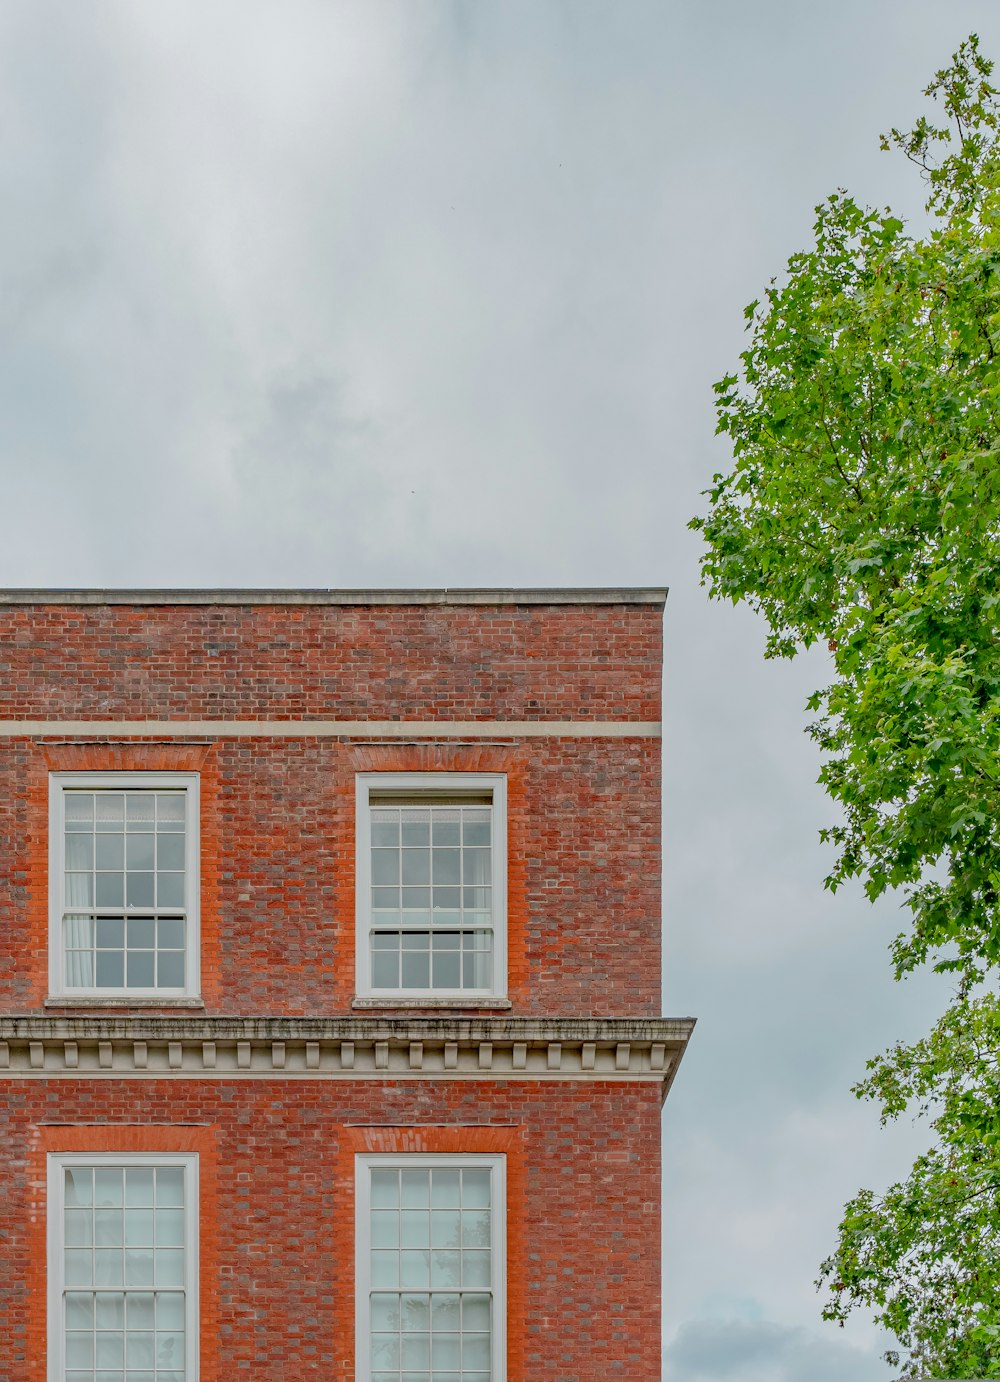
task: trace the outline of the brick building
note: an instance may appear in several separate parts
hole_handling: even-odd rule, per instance
[[[10,1382],[278,1382],[522,1382],[616,1378],[647,1382],[660,1377],[660,1109],[693,1024],[660,1016],[660,758],[661,590],[346,592],[0,592],[0,1378]]]

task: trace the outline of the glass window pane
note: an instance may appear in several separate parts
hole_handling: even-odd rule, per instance
[[[462,1298],[457,1294],[438,1293],[433,1297],[432,1312],[432,1319],[434,1332],[458,1331],[460,1327],[460,1303]]]
[[[125,924],[123,918],[98,917],[96,921],[96,944],[98,948],[109,949],[122,949],[124,945]]]
[[[120,1207],[123,1203],[123,1169],[119,1167],[95,1167],[94,1172],[94,1203],[100,1207]]]
[[[372,883],[376,886],[393,886],[398,885],[400,878],[400,865],[399,852],[393,849],[373,848],[371,857],[372,861]]]
[[[428,988],[430,984],[430,956],[428,951],[404,951],[402,955],[401,986],[405,989],[421,989]]]
[[[431,851],[424,849],[404,849],[402,853],[401,876],[401,884],[414,886],[429,884],[431,876]]]
[[[100,870],[120,871],[124,869],[125,857],[125,845],[124,836],[116,834],[97,835],[95,849],[95,866]]]
[[[109,1208],[99,1208],[94,1215],[94,1234],[96,1246],[120,1246],[123,1241],[123,1215],[121,1209]]]
[[[435,1333],[433,1339],[433,1357],[435,1369],[450,1368],[458,1369],[461,1365],[461,1339],[457,1333]]]
[[[401,1341],[400,1355],[402,1367],[408,1369],[427,1368],[430,1364],[430,1339],[428,1335],[414,1332],[403,1335]]]
[[[394,988],[399,986],[399,960],[398,953],[389,952],[378,950],[372,956],[372,983],[374,988]]]
[[[127,873],[126,894],[126,906],[133,907],[152,908],[154,901],[154,876],[151,872],[147,873]]]
[[[457,1251],[445,1250],[432,1250],[431,1257],[431,1283],[436,1288],[454,1288],[462,1285],[462,1272],[461,1268],[462,1254]]]
[[[371,1217],[371,1245],[375,1248],[393,1248],[399,1246],[399,1213],[394,1210],[372,1210]]]
[[[95,1304],[94,1315],[94,1322],[98,1331],[111,1330],[123,1330],[125,1323],[125,1308],[126,1294],[118,1292],[99,1291],[92,1298]]]
[[[127,922],[127,946],[130,950],[143,949],[153,949],[155,942],[155,920],[151,918],[129,918]]]
[[[156,1361],[159,1368],[168,1367],[177,1368],[183,1366],[184,1358],[184,1338],[182,1333],[158,1333],[156,1341]]]
[[[147,791],[140,792],[130,792],[126,794],[126,818],[130,823],[139,822],[152,822],[155,814],[155,794]]]
[[[106,792],[97,792],[95,796],[95,813],[96,827],[98,831],[110,830],[119,832],[123,831],[124,815],[124,798],[122,793]]]
[[[467,1287],[488,1287],[491,1283],[491,1256],[488,1251],[468,1250],[462,1253],[462,1284]]]
[[[123,1284],[123,1259],[124,1255],[122,1249],[104,1248],[97,1248],[94,1252],[94,1283],[99,1287],[120,1288]]]
[[[145,1166],[132,1166],[126,1168],[124,1200],[126,1206],[153,1206],[153,1168]]]
[[[491,1175],[488,1169],[470,1168],[462,1171],[462,1205],[468,1209],[476,1209],[489,1208],[491,1200]]]
[[[86,792],[66,791],[64,795],[64,811],[67,824],[73,822],[75,826],[82,823],[92,824],[94,817],[94,798],[92,793]]]
[[[160,948],[168,950],[173,949],[183,950],[185,942],[185,921],[181,918],[161,918],[157,922],[157,943]]]
[[[152,870],[154,866],[154,836],[150,834],[131,834],[126,837],[126,866],[130,871],[143,869]]]
[[[430,1172],[425,1169],[403,1169],[400,1176],[401,1192],[401,1203],[403,1208],[424,1208],[429,1207],[430,1199]]]
[[[171,834],[160,832],[157,837],[156,855],[157,861],[157,868],[161,870],[183,870],[185,866],[185,836],[181,834]]]
[[[489,1211],[465,1210],[462,1215],[462,1243],[464,1247],[481,1248],[488,1248],[491,1241],[491,1224]]]
[[[94,1323],[94,1297],[92,1293],[86,1292],[79,1293],[67,1292],[64,1297],[65,1303],[65,1320],[67,1329],[87,1329],[92,1328]]]
[[[151,952],[141,951],[127,953],[127,986],[133,988],[150,988],[154,986],[155,966],[155,955]]]
[[[66,1337],[66,1366],[72,1368],[81,1368],[93,1366],[94,1356],[93,1334],[67,1330]]]
[[[186,794],[182,792],[156,793],[156,806],[158,826],[169,825],[183,825],[185,820],[186,806]]]
[[[401,842],[403,846],[430,846],[430,811],[423,808],[404,808],[401,819]]]
[[[133,1291],[127,1295],[127,1320],[129,1329],[152,1328],[155,1322],[154,1305],[154,1297],[152,1293],[137,1292]]]
[[[403,1250],[399,1253],[400,1267],[400,1285],[405,1288],[426,1289],[431,1284],[430,1261],[431,1254],[426,1251],[412,1250]]]
[[[65,886],[66,894],[66,905],[71,908],[80,908],[92,906],[94,896],[93,875],[89,873],[67,873]]]
[[[433,969],[433,988],[438,989],[458,989],[461,984],[461,956],[457,950],[443,951],[435,945]]]
[[[399,1172],[394,1169],[373,1168],[371,1172],[371,1203],[373,1208],[390,1208],[397,1207],[399,1203]]]
[[[399,1287],[399,1253],[395,1251],[384,1251],[380,1250],[371,1252],[371,1283],[377,1289],[382,1288]]]
[[[487,1369],[490,1365],[491,1344],[489,1336],[481,1334],[468,1334],[463,1337],[462,1346],[462,1355],[463,1365],[466,1369],[470,1368]]]
[[[157,1209],[156,1214],[156,1240],[157,1247],[167,1247],[184,1246],[184,1213],[182,1209],[172,1209]]]
[[[64,1184],[65,1190],[66,1205],[91,1205],[93,1201],[93,1167],[66,1167],[65,1172]]]
[[[433,813],[432,828],[432,841],[435,846],[458,846],[461,842],[461,833],[460,810],[448,808],[436,808]]]
[[[160,1271],[160,1252],[155,1253],[150,1249],[130,1248],[125,1251],[124,1281],[127,1287],[152,1287],[154,1283],[154,1262],[157,1275]]]
[[[156,1284],[161,1287],[182,1286],[184,1282],[184,1250],[169,1248],[156,1251],[155,1260]]]
[[[461,1213],[457,1210],[436,1210],[432,1216],[432,1246],[439,1248],[457,1248],[461,1246]]]
[[[183,951],[161,951],[157,957],[157,971],[156,986],[162,988],[183,988],[185,980],[185,959]]]
[[[399,1241],[402,1247],[430,1247],[430,1217],[426,1210],[404,1210],[399,1217]]]
[[[121,908],[124,904],[124,875],[120,873],[98,873],[96,877],[96,905],[100,907],[113,908]]]
[[[65,864],[67,869],[89,870],[94,866],[94,840],[91,834],[68,834],[66,840]]]
[[[107,1333],[99,1333],[96,1338],[95,1358],[97,1365],[109,1368],[120,1368],[124,1361],[124,1334],[120,1332],[111,1332]]]
[[[156,1168],[156,1203],[158,1207],[181,1207],[184,1203],[184,1175],[183,1168],[179,1166]]]
[[[145,1331],[129,1333],[127,1344],[126,1361],[130,1367],[151,1367],[154,1362],[154,1333]]]
[[[458,885],[461,881],[461,853],[459,849],[438,848],[433,851],[432,865],[433,871],[433,880],[436,885]]]
[[[124,956],[121,952],[111,951],[98,951],[96,959],[96,986],[102,988],[120,988],[124,986]]]
[[[156,1320],[157,1328],[161,1330],[182,1330],[184,1325],[184,1295],[180,1292],[158,1292],[155,1297],[156,1307]]]
[[[437,1209],[445,1209],[458,1208],[461,1202],[461,1180],[463,1172],[456,1168],[434,1168],[431,1183],[431,1205]]]
[[[156,874],[156,906],[164,908],[180,909],[184,906],[185,876],[181,873],[161,873]]]
[[[126,1245],[132,1247],[152,1247],[155,1241],[153,1234],[153,1213],[151,1209],[143,1208],[130,1208],[125,1211],[124,1222],[124,1240]]]
[[[71,1209],[67,1208],[64,1215],[65,1231],[65,1244],[69,1247],[87,1247],[92,1246],[93,1217],[90,1209]]]
[[[64,1264],[65,1282],[68,1287],[93,1285],[93,1254],[91,1250],[83,1250],[67,1249],[64,1254]]]

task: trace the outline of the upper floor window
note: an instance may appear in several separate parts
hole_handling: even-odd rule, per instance
[[[505,991],[506,831],[505,779],[502,775],[444,774],[367,774],[358,776],[357,865],[358,993],[406,998],[499,996]]]
[[[195,994],[198,986],[198,830],[197,775],[139,773],[52,775],[50,807],[50,983],[53,994],[66,995],[170,997]]]

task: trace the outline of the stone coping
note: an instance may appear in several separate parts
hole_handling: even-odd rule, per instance
[[[156,589],[0,589],[0,605],[227,605],[252,606],[275,605],[405,606],[414,605],[651,605],[664,606],[668,591],[663,587],[555,588],[428,588],[406,589]]]

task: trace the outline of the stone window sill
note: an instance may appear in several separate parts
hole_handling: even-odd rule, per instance
[[[511,1000],[497,997],[464,998],[458,997],[416,998],[410,997],[397,999],[378,997],[355,997],[352,1002],[352,1010],[438,1010],[442,1009],[472,1011],[483,1010],[506,1011],[513,1007]]]
[[[204,1009],[205,1005],[201,997],[137,997],[71,996],[55,995],[44,998],[43,1005],[46,1009],[65,1008],[90,1008],[109,1009],[126,1011],[141,1008]]]

